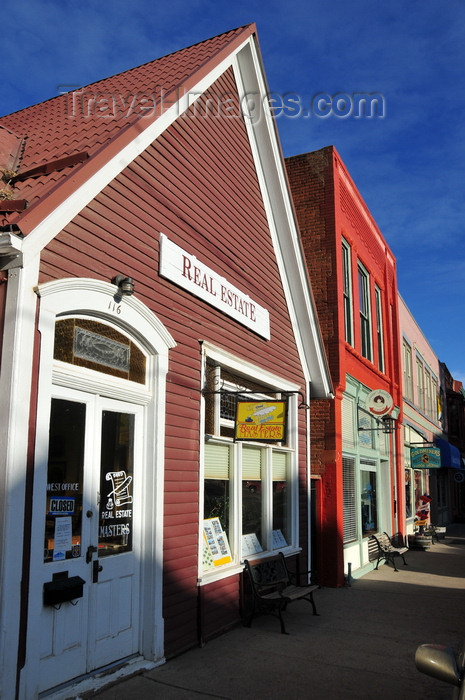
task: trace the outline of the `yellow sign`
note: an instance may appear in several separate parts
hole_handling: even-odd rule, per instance
[[[232,562],[232,558],[227,537],[221,525],[219,518],[211,518],[203,520],[203,536],[204,540],[203,561],[203,569],[206,570]]]
[[[282,441],[285,439],[286,417],[286,401],[277,400],[275,401],[242,401],[238,400],[236,413],[235,436],[235,440],[260,441],[272,442],[275,441]]]

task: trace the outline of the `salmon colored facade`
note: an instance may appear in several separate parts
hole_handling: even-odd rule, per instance
[[[41,693],[55,693],[72,680],[85,690],[86,677],[119,661],[128,671],[162,661],[239,623],[242,611],[243,558],[279,549],[304,571],[312,557],[309,537],[311,400],[331,396],[331,383],[297,231],[271,113],[245,114],[243,96],[252,93],[266,106],[265,86],[253,24],[0,120],[0,139],[11,198],[3,203],[0,255],[8,279],[0,288],[3,325],[1,379],[8,419],[2,429],[2,585],[10,594],[2,596],[2,660],[3,695],[31,700]],[[234,440],[235,405],[238,397],[257,401],[257,417],[283,402],[286,433],[276,442],[268,425],[260,427],[261,442]]]
[[[325,585],[340,586],[352,576],[361,576],[370,566],[369,535],[379,532],[405,532],[405,518],[401,440],[402,402],[398,298],[395,259],[335,148],[328,147],[318,151],[286,158],[287,170],[335,393],[335,402],[317,400],[312,422],[312,476],[314,480],[314,526],[315,556],[319,579]],[[383,414],[394,419],[392,433],[382,419]],[[376,411],[376,402],[387,400],[392,404],[382,403],[382,413]]]

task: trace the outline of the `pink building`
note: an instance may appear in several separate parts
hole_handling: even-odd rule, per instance
[[[401,296],[399,294],[399,314],[402,342],[403,392],[403,426],[406,523],[408,533],[412,534],[416,528],[416,513],[421,510],[421,496],[428,493],[431,497],[431,519],[434,524],[441,525],[450,522],[453,475],[461,466],[460,452],[449,443],[446,436],[447,426],[445,422],[445,388],[441,379],[441,365],[435,353]]]

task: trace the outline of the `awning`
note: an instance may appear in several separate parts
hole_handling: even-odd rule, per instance
[[[435,438],[436,445],[440,448],[441,456],[441,466],[444,467],[459,469],[462,469],[462,462],[460,452],[457,448],[445,440],[440,438]]]

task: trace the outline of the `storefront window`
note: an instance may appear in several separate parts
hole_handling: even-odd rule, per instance
[[[282,544],[282,537],[286,542],[290,542],[289,521],[289,491],[287,482],[289,453],[277,452],[275,449],[272,454],[273,504],[273,548],[279,548]]]
[[[405,476],[405,495],[406,513],[406,517],[408,518],[412,517],[412,500],[411,477],[411,470],[406,468],[404,472]]]
[[[294,544],[291,524],[293,471],[295,467],[295,453],[288,443],[242,440],[234,441],[235,400],[244,391],[253,400],[263,401],[278,400],[280,395],[241,377],[234,377],[221,368],[208,366],[205,399],[205,424],[207,437],[204,453],[204,499],[203,522],[203,571],[212,571],[225,564],[238,563],[245,558],[267,551],[285,548]],[[297,411],[295,399],[290,410]]]
[[[242,537],[247,543],[247,549],[257,551],[263,550],[262,531],[262,450],[245,446],[242,446]]]
[[[86,404],[61,399],[52,399],[50,422],[50,432],[47,479],[47,493],[45,523],[44,562],[50,562],[73,558],[81,556],[81,540],[85,424]]]
[[[352,457],[343,456],[343,494],[344,516],[344,544],[351,542],[357,539],[356,485],[355,478],[355,459]]]
[[[229,508],[230,504],[229,485],[230,451],[231,447],[227,445],[211,444],[205,445],[205,470],[204,493],[204,519],[209,519],[218,518],[222,527],[229,539]]]
[[[361,470],[361,505],[362,527],[362,532],[363,536],[371,535],[372,533],[377,531],[378,527],[377,502],[376,481],[376,472]]]

